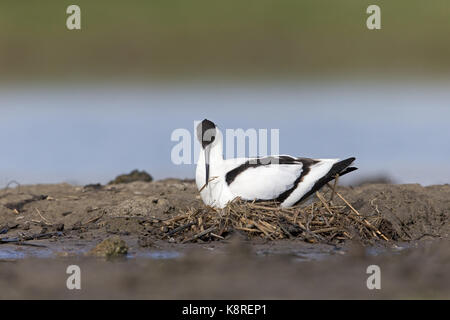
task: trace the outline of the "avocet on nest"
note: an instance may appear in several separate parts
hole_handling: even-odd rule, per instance
[[[249,158],[223,159],[222,133],[213,122],[206,119],[197,126],[197,135],[202,147],[198,161],[196,172],[196,183],[205,204],[217,208],[223,208],[231,201],[239,196],[242,200],[255,201],[274,201],[279,202],[281,207],[289,207],[304,203],[321,188],[337,176],[341,176],[358,169],[350,166],[356,158],[352,157],[344,160],[334,159],[313,159],[283,155],[258,158]]]

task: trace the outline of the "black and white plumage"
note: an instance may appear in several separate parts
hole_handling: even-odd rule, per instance
[[[213,122],[204,119],[197,128],[197,136],[202,146],[196,172],[196,182],[204,203],[212,207],[223,208],[231,201],[237,197],[250,201],[262,201],[275,200],[283,207],[289,207],[302,203],[327,183],[335,178],[337,174],[341,176],[358,168],[349,167],[355,159],[354,157],[343,160],[335,159],[321,159],[297,158],[285,155],[256,158],[240,158],[223,160],[222,134]]]

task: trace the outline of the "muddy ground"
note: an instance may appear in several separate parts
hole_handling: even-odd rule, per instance
[[[249,239],[241,233],[232,234],[225,240],[181,244],[155,238],[152,222],[156,219],[166,219],[192,208],[203,206],[193,181],[171,180],[151,182],[138,182],[105,186],[95,185],[81,187],[66,184],[23,186],[0,190],[0,239],[30,239],[39,235],[47,235],[42,239],[0,244],[0,298],[238,298],[450,298],[450,247],[449,243],[450,185],[424,187],[417,185],[372,184],[355,187],[340,187],[339,191],[363,216],[380,215],[389,222],[383,231],[395,240],[388,243],[380,241],[364,246],[356,239],[336,244],[312,244],[297,240],[268,241],[263,239]],[[103,240],[112,236],[119,236],[129,246],[127,258],[107,260],[85,255]],[[80,265],[83,275],[82,290],[67,290],[66,285],[66,267],[71,264]],[[381,290],[368,290],[366,268],[372,264],[379,265],[383,273]]]

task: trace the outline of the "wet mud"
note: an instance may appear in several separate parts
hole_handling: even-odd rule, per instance
[[[9,289],[0,291],[0,298],[236,298],[446,298],[450,298],[450,247],[448,243],[450,203],[450,185],[423,187],[418,185],[366,184],[354,188],[339,187],[339,192],[368,220],[372,215],[382,216],[385,222],[379,229],[395,241],[380,241],[367,245],[355,239],[336,244],[310,243],[297,239],[271,241],[261,238],[249,238],[243,233],[232,234],[224,240],[206,241],[199,239],[191,243],[177,243],[155,237],[154,222],[168,219],[188,210],[203,207],[194,183],[188,180],[169,180],[106,185],[73,186],[68,184],[23,186],[0,190],[0,287]],[[83,290],[68,290],[66,286],[66,267],[72,264],[79,265],[83,273]],[[368,276],[366,269],[371,264],[379,265],[383,273],[382,290],[368,290],[366,283]],[[120,248],[106,246],[107,252],[120,252],[116,258],[101,254],[92,255],[101,242],[111,238],[120,238]]]

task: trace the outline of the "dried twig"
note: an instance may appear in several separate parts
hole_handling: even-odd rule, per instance
[[[62,236],[64,234],[61,232],[51,232],[49,233],[43,233],[35,234],[30,236],[26,236],[13,238],[1,238],[0,240],[0,244],[17,244],[22,243],[25,241],[46,239],[58,236]]]
[[[211,177],[208,181],[209,182],[205,183],[199,191],[200,194],[206,187],[209,183],[219,177],[217,176],[213,176],[215,177]]]
[[[43,216],[38,208],[35,208],[35,210],[36,210],[38,214],[41,218],[44,223],[48,225],[51,225],[51,223]]]
[[[334,181],[334,185],[333,186],[332,191],[329,202],[331,203],[333,200],[335,193],[336,188],[338,183],[339,178],[339,174],[336,174]]]
[[[344,205],[338,205],[325,200],[325,193],[316,192],[317,201],[308,206],[299,206],[288,208],[281,208],[278,203],[272,201],[255,203],[255,201],[244,201],[238,198],[228,204],[225,208],[218,210],[210,207],[192,208],[185,212],[164,221],[156,221],[157,230],[161,230],[160,239],[170,238],[183,243],[196,241],[197,239],[210,240],[222,240],[235,230],[246,233],[249,238],[260,237],[271,240],[296,237],[308,242],[337,242],[356,237],[369,242],[377,239],[390,240],[360,214],[341,194],[336,191],[336,185],[331,187],[333,194],[344,201]]]
[[[183,243],[190,242],[195,240],[211,232],[216,230],[216,227],[212,227],[205,230],[204,231],[199,233],[200,234],[197,234],[191,238],[184,240]]]
[[[361,218],[365,225],[371,229],[379,236],[384,240],[387,241],[389,241],[389,239],[369,222],[368,220],[363,217],[340,193],[336,192],[336,194],[340,199],[344,201],[349,208],[357,215]]]

